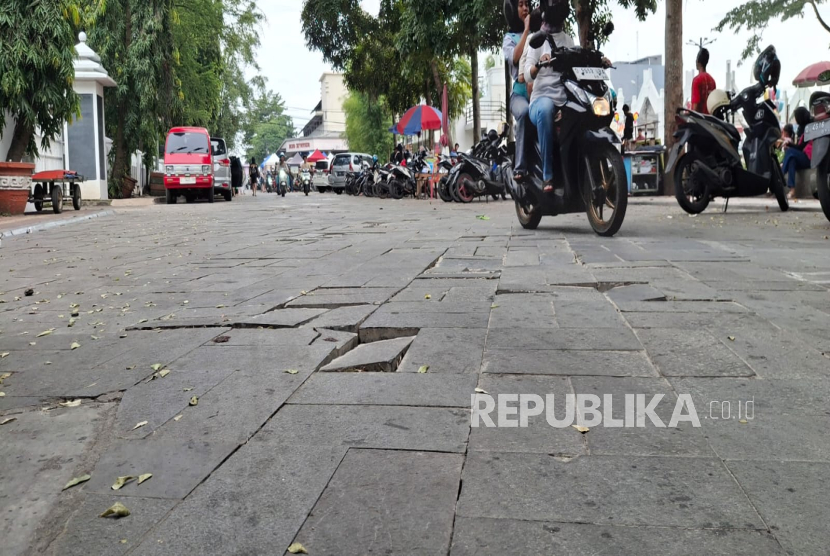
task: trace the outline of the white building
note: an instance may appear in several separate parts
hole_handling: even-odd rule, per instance
[[[348,151],[348,144],[345,138],[345,112],[343,108],[343,104],[349,94],[342,74],[325,72],[320,78],[321,93],[320,100],[311,112],[312,118],[305,124],[300,137],[286,139],[279,150],[285,153],[290,158],[293,154],[318,150],[327,153]]]
[[[506,111],[504,60],[501,56],[494,55],[495,66],[484,71],[479,80],[479,88],[481,93],[480,108],[481,131],[486,132],[492,129],[496,129],[500,123],[507,122]],[[456,118],[452,123],[451,129],[453,142],[458,143],[461,150],[466,151],[477,143],[480,139],[473,136],[473,112],[472,101],[469,101],[462,115]]]

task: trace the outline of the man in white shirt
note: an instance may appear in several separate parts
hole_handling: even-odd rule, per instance
[[[543,161],[544,191],[549,192],[553,190],[553,141],[555,116],[558,108],[566,103],[567,97],[560,73],[548,67],[539,68],[538,64],[551,59],[551,47],[547,39],[541,47],[528,49],[526,65],[524,67],[526,81],[533,84],[529,113],[530,119],[537,129]],[[543,2],[545,21],[557,47],[574,47],[574,39],[563,31],[563,25],[570,12],[570,2],[566,0],[548,0],[547,5]]]

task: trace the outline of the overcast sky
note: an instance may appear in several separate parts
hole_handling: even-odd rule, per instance
[[[282,96],[298,129],[309,119],[309,114],[320,99],[319,76],[332,68],[324,63],[320,54],[306,49],[300,18],[303,0],[259,0],[259,4],[267,19],[262,31],[262,41],[258,57],[262,72],[268,79],[270,88]],[[764,35],[765,44],[775,44],[782,64],[781,88],[789,88],[794,77],[807,65],[830,58],[827,51],[830,43],[830,35],[821,27],[809,9],[805,18],[770,25]],[[717,39],[709,48],[711,53],[709,71],[720,86],[725,82],[726,61],[731,58],[734,67],[750,33],[716,32],[712,30],[728,10],[743,3],[738,0],[687,0],[684,16],[684,41],[706,37]],[[604,50],[610,59],[624,61],[664,52],[664,2],[660,1],[657,12],[644,22],[637,21],[632,12],[618,7],[613,9],[616,30]],[[740,88],[751,83],[751,61],[737,68],[737,84]],[[684,49],[684,68],[693,70],[697,49],[687,45]],[[379,8],[379,0],[361,0],[365,10],[376,15]],[[822,8],[829,19],[830,8]]]

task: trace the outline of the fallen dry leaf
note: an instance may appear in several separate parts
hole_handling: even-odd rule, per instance
[[[159,371],[162,367],[163,365],[158,363],[151,365],[152,370],[157,371]]]
[[[0,397],[4,397],[6,396],[5,392],[0,391]]]
[[[15,417],[10,417],[0,421],[0,426],[7,424],[16,420],[18,419]]]
[[[741,424],[748,424],[748,421],[744,419],[743,419],[738,422]]]
[[[214,338],[213,342],[216,343],[226,343],[230,340],[230,336],[220,336],[215,338]]]
[[[481,388],[475,388],[474,392],[481,394],[488,394],[488,392]]]
[[[110,517],[118,519],[119,518],[126,517],[130,515],[130,511],[124,505],[117,501],[115,504],[103,512],[99,517],[105,518]]]
[[[183,391],[185,392],[189,392],[193,390],[195,388],[191,387],[187,387],[189,388],[184,388]]]
[[[71,350],[74,350],[80,348],[81,346],[79,343],[75,342],[73,342],[70,347]]]
[[[0,359],[4,358],[10,355],[10,353],[8,352],[2,352],[4,353],[0,353]]]
[[[737,339],[733,336],[729,336],[728,338],[729,340],[734,342]]]
[[[430,300],[431,299],[431,295],[429,294],[427,294],[423,297],[427,300]]]
[[[494,309],[499,307],[500,306],[496,304],[492,304],[491,307],[491,309]]]
[[[169,374],[171,370],[167,369],[163,369],[157,373],[160,378],[163,378]]]
[[[294,369],[291,369],[284,371],[288,374],[295,375],[299,373],[299,371]]]
[[[111,487],[112,490],[118,490],[126,484],[136,478],[133,476],[122,476],[117,478],[115,483]]]
[[[145,474],[139,475],[138,478],[137,484],[139,485],[141,484],[152,477],[154,475],[151,473],[147,473]]]
[[[148,424],[148,421],[143,421],[138,423],[137,423],[132,430],[135,430],[144,426]]]
[[[298,543],[293,543],[287,549],[289,553],[294,554],[308,554],[308,552],[302,544]]]
[[[52,328],[42,332],[41,333],[37,335],[37,337],[41,337],[49,335],[56,329]]]
[[[583,434],[587,433],[590,429],[586,427],[579,425],[570,425],[574,428],[579,432]]]
[[[77,485],[86,482],[92,477],[88,474],[86,474],[76,478],[74,478],[71,480],[64,486],[62,490],[66,490]]]
[[[428,372],[429,368],[429,366],[427,365],[422,365],[424,366],[420,366],[418,370],[418,373],[424,374]]]
[[[65,407],[77,407],[81,405],[82,401],[81,399],[75,399],[75,400],[59,403],[60,406]]]
[[[190,400],[189,405],[192,406],[197,406],[199,401],[197,396],[193,396]]]
[[[177,422],[178,421],[183,418],[183,415],[181,414],[173,418],[173,420]]]

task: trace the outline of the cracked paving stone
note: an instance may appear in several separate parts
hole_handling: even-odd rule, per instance
[[[378,305],[356,305],[354,306],[340,307],[330,310],[307,323],[307,326],[318,328],[325,328],[350,332],[357,333],[361,324],[372,314],[378,309]]]
[[[348,372],[393,372],[397,370],[399,364],[410,345],[416,337],[403,337],[359,345],[354,349],[323,367],[321,371]]]
[[[398,369],[398,373],[405,372],[417,373],[424,364],[429,367],[428,373],[454,374],[467,373],[478,373],[481,367],[482,355],[488,331],[484,328],[438,329],[427,328],[419,330],[414,341],[407,351]]]
[[[725,345],[710,333],[704,330],[676,329],[643,329],[636,331],[653,362],[664,376],[754,376],[752,369]]]

